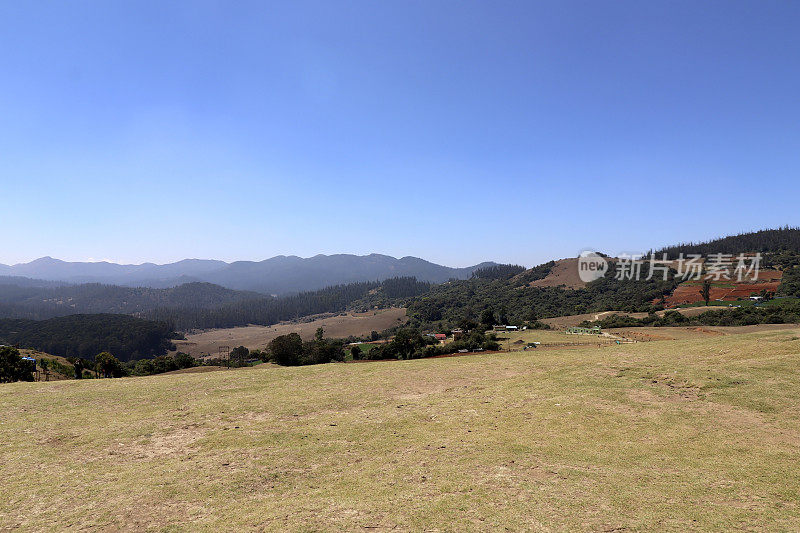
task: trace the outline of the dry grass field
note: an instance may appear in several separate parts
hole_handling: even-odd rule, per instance
[[[533,350],[438,359],[286,368],[269,365],[237,370],[115,379],[0,385],[0,476],[0,529],[45,530],[216,531],[220,530],[385,531],[545,530],[568,531],[797,531],[800,527],[800,332],[797,328],[598,347]]]
[[[532,342],[540,342],[540,348],[587,345],[600,346],[616,345],[616,340],[642,342],[670,340],[680,340],[701,339],[713,336],[788,330],[795,330],[798,326],[794,324],[763,324],[759,325],[733,327],[721,326],[647,327],[612,328],[603,330],[604,335],[569,335],[561,330],[526,330],[514,332],[502,332],[497,334],[503,350],[517,350],[526,344]]]
[[[587,283],[580,279],[578,265],[578,258],[569,258],[556,261],[551,271],[545,278],[528,283],[528,287],[556,287],[561,286],[573,289],[579,289],[585,287]]]
[[[327,338],[345,338],[351,335],[357,336],[368,335],[374,330],[379,332],[406,321],[406,310],[402,308],[392,308],[361,313],[347,313],[305,321],[285,322],[271,326],[251,326],[205,330],[201,332],[187,335],[186,341],[176,341],[177,350],[196,356],[203,354],[216,355],[220,346],[228,346],[232,348],[242,345],[250,349],[263,349],[275,337],[296,331],[305,340],[312,339],[318,327],[323,327]]]

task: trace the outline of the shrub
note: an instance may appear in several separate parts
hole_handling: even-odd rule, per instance
[[[118,359],[108,352],[102,352],[95,357],[95,361],[97,372],[107,378],[112,377],[116,378],[124,375],[124,370],[122,365]]]
[[[350,352],[353,360],[360,360],[362,357],[362,351],[360,347],[356,345],[351,347]]]

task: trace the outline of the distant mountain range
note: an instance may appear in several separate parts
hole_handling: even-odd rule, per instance
[[[412,276],[422,281],[440,283],[448,280],[469,278],[474,270],[496,264],[490,261],[464,268],[453,268],[432,263],[416,257],[397,258],[378,254],[359,256],[347,254],[335,254],[302,258],[295,256],[277,256],[260,262],[240,261],[231,263],[215,260],[188,259],[163,265],[148,263],[137,265],[123,265],[107,262],[66,262],[46,256],[27,263],[9,266],[0,264],[0,276],[11,276],[69,283],[98,283],[139,287],[164,288],[191,282],[208,282],[232,289],[259,292],[265,294],[286,294],[319,289],[333,285],[365,281],[382,280],[395,277]]]

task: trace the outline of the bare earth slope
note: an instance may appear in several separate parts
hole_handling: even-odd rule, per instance
[[[545,278],[531,282],[528,286],[535,287],[553,287],[562,286],[573,289],[579,289],[585,287],[586,283],[580,279],[578,271],[578,258],[559,259]]]

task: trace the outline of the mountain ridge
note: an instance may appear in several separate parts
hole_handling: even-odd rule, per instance
[[[218,260],[189,258],[161,265],[150,262],[138,264],[119,264],[106,261],[94,262],[70,262],[47,256],[29,262],[10,265],[0,264],[0,275],[70,283],[97,283],[139,287],[166,288],[193,282],[207,282],[235,290],[252,291],[268,294],[286,294],[319,289],[333,285],[365,281],[377,281],[400,276],[411,276],[423,281],[438,283],[452,279],[467,279],[475,269],[496,264],[488,262],[461,268],[444,266],[413,256],[396,257],[373,253],[361,256],[352,254],[319,254],[306,258],[293,255],[279,255],[259,261],[239,261],[227,262]]]

